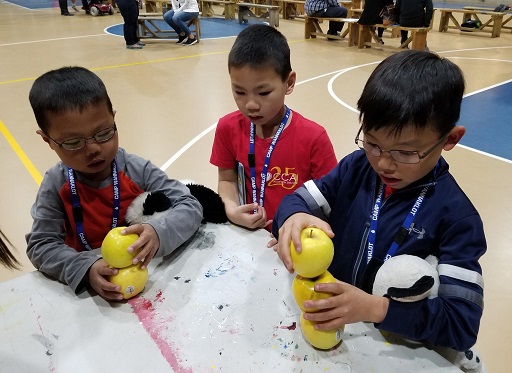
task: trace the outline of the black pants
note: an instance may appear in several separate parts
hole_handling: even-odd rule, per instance
[[[310,15],[316,17],[335,18],[347,18],[348,11],[345,7],[337,6],[334,7],[330,7],[325,10],[320,10]],[[334,35],[342,30],[344,23],[335,21],[329,21],[329,27],[328,34]]]
[[[135,44],[140,40],[137,36],[137,21],[139,13],[139,6],[137,0],[116,0],[117,5],[119,9],[124,20],[123,31],[126,45],[131,45]]]
[[[61,11],[61,15],[69,13],[68,9],[68,5],[67,0],[59,0],[59,6]]]

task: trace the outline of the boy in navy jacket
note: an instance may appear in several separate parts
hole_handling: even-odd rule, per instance
[[[481,218],[471,202],[454,180],[441,153],[453,149],[465,133],[465,129],[457,124],[465,84],[461,70],[453,63],[430,52],[405,51],[386,58],[371,75],[358,102],[361,126],[354,141],[360,149],[342,159],[336,168],[319,180],[309,181],[282,201],[274,218],[273,233],[279,240],[276,251],[288,270],[293,274],[293,266],[290,256],[290,240],[294,243],[297,251],[301,251],[299,234],[307,226],[318,226],[334,240],[335,254],[329,270],[339,282],[316,285],[314,290],[333,293],[331,298],[305,302],[304,307],[319,308],[318,312],[304,314],[306,319],[317,322],[316,329],[329,330],[345,324],[363,321],[373,322],[377,328],[432,345],[464,351],[475,344],[483,309],[483,284],[479,259],[486,252],[486,242]],[[363,290],[371,277],[387,258],[408,253],[423,258],[431,254],[439,258],[440,289],[438,297],[410,303],[406,303],[372,295]]]

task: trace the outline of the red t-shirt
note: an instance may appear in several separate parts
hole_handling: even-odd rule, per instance
[[[319,178],[329,172],[337,163],[332,144],[324,128],[312,121],[305,118],[293,110],[291,121],[282,133],[273,151],[268,168],[264,200],[264,206],[269,220],[273,219],[276,210],[282,198],[296,189],[308,180]],[[220,119],[217,126],[210,161],[214,165],[220,168],[236,169],[238,162],[242,163],[244,167],[247,203],[252,203],[252,190],[250,180],[250,171],[248,162],[250,126],[250,121],[237,110]],[[259,196],[261,181],[261,174],[266,154],[272,139],[263,139],[255,136],[255,160],[257,195],[259,201]]]

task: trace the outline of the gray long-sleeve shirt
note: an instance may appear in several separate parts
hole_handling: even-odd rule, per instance
[[[85,250],[77,242],[75,223],[71,211],[71,198],[67,176],[67,167],[61,162],[46,172],[31,211],[33,219],[32,230],[26,235],[27,247],[27,254],[34,266],[42,272],[70,286],[76,293],[84,287],[84,277],[90,267],[98,258],[94,252]],[[155,192],[160,191],[165,193],[171,201],[171,207],[164,215],[146,222],[155,229],[161,243],[156,256],[164,256],[169,254],[191,237],[200,225],[202,218],[202,206],[190,193],[187,187],[178,181],[170,179],[164,172],[147,160],[125,152],[121,147],[115,157],[119,173],[121,200],[121,212],[118,226],[126,225],[125,218],[126,209],[137,193],[142,191]],[[111,216],[105,217],[105,210],[111,215],[112,205],[105,207],[105,198],[99,198],[107,191],[113,195],[111,177],[100,183],[89,181],[77,172],[77,190],[84,192],[80,199],[84,209],[84,233],[94,248],[99,247],[102,239],[111,228],[110,224],[93,225],[99,221],[110,220]]]

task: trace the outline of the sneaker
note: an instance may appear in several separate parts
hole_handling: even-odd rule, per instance
[[[179,37],[177,42],[175,43],[178,44],[183,44],[187,38],[187,36],[185,35],[178,35]]]
[[[146,43],[139,40],[137,43],[138,44],[143,47],[147,44]]]
[[[141,49],[144,47],[138,43],[136,43],[132,45],[126,45],[126,48],[129,49]]]
[[[75,12],[79,12],[79,11],[74,3],[73,5],[72,3],[72,8]]]
[[[75,15],[68,12],[64,12],[66,13],[61,13],[62,16],[73,16]]]
[[[188,38],[187,39],[186,41],[182,43],[183,45],[188,46],[195,44],[198,42],[197,38],[192,39]]]

